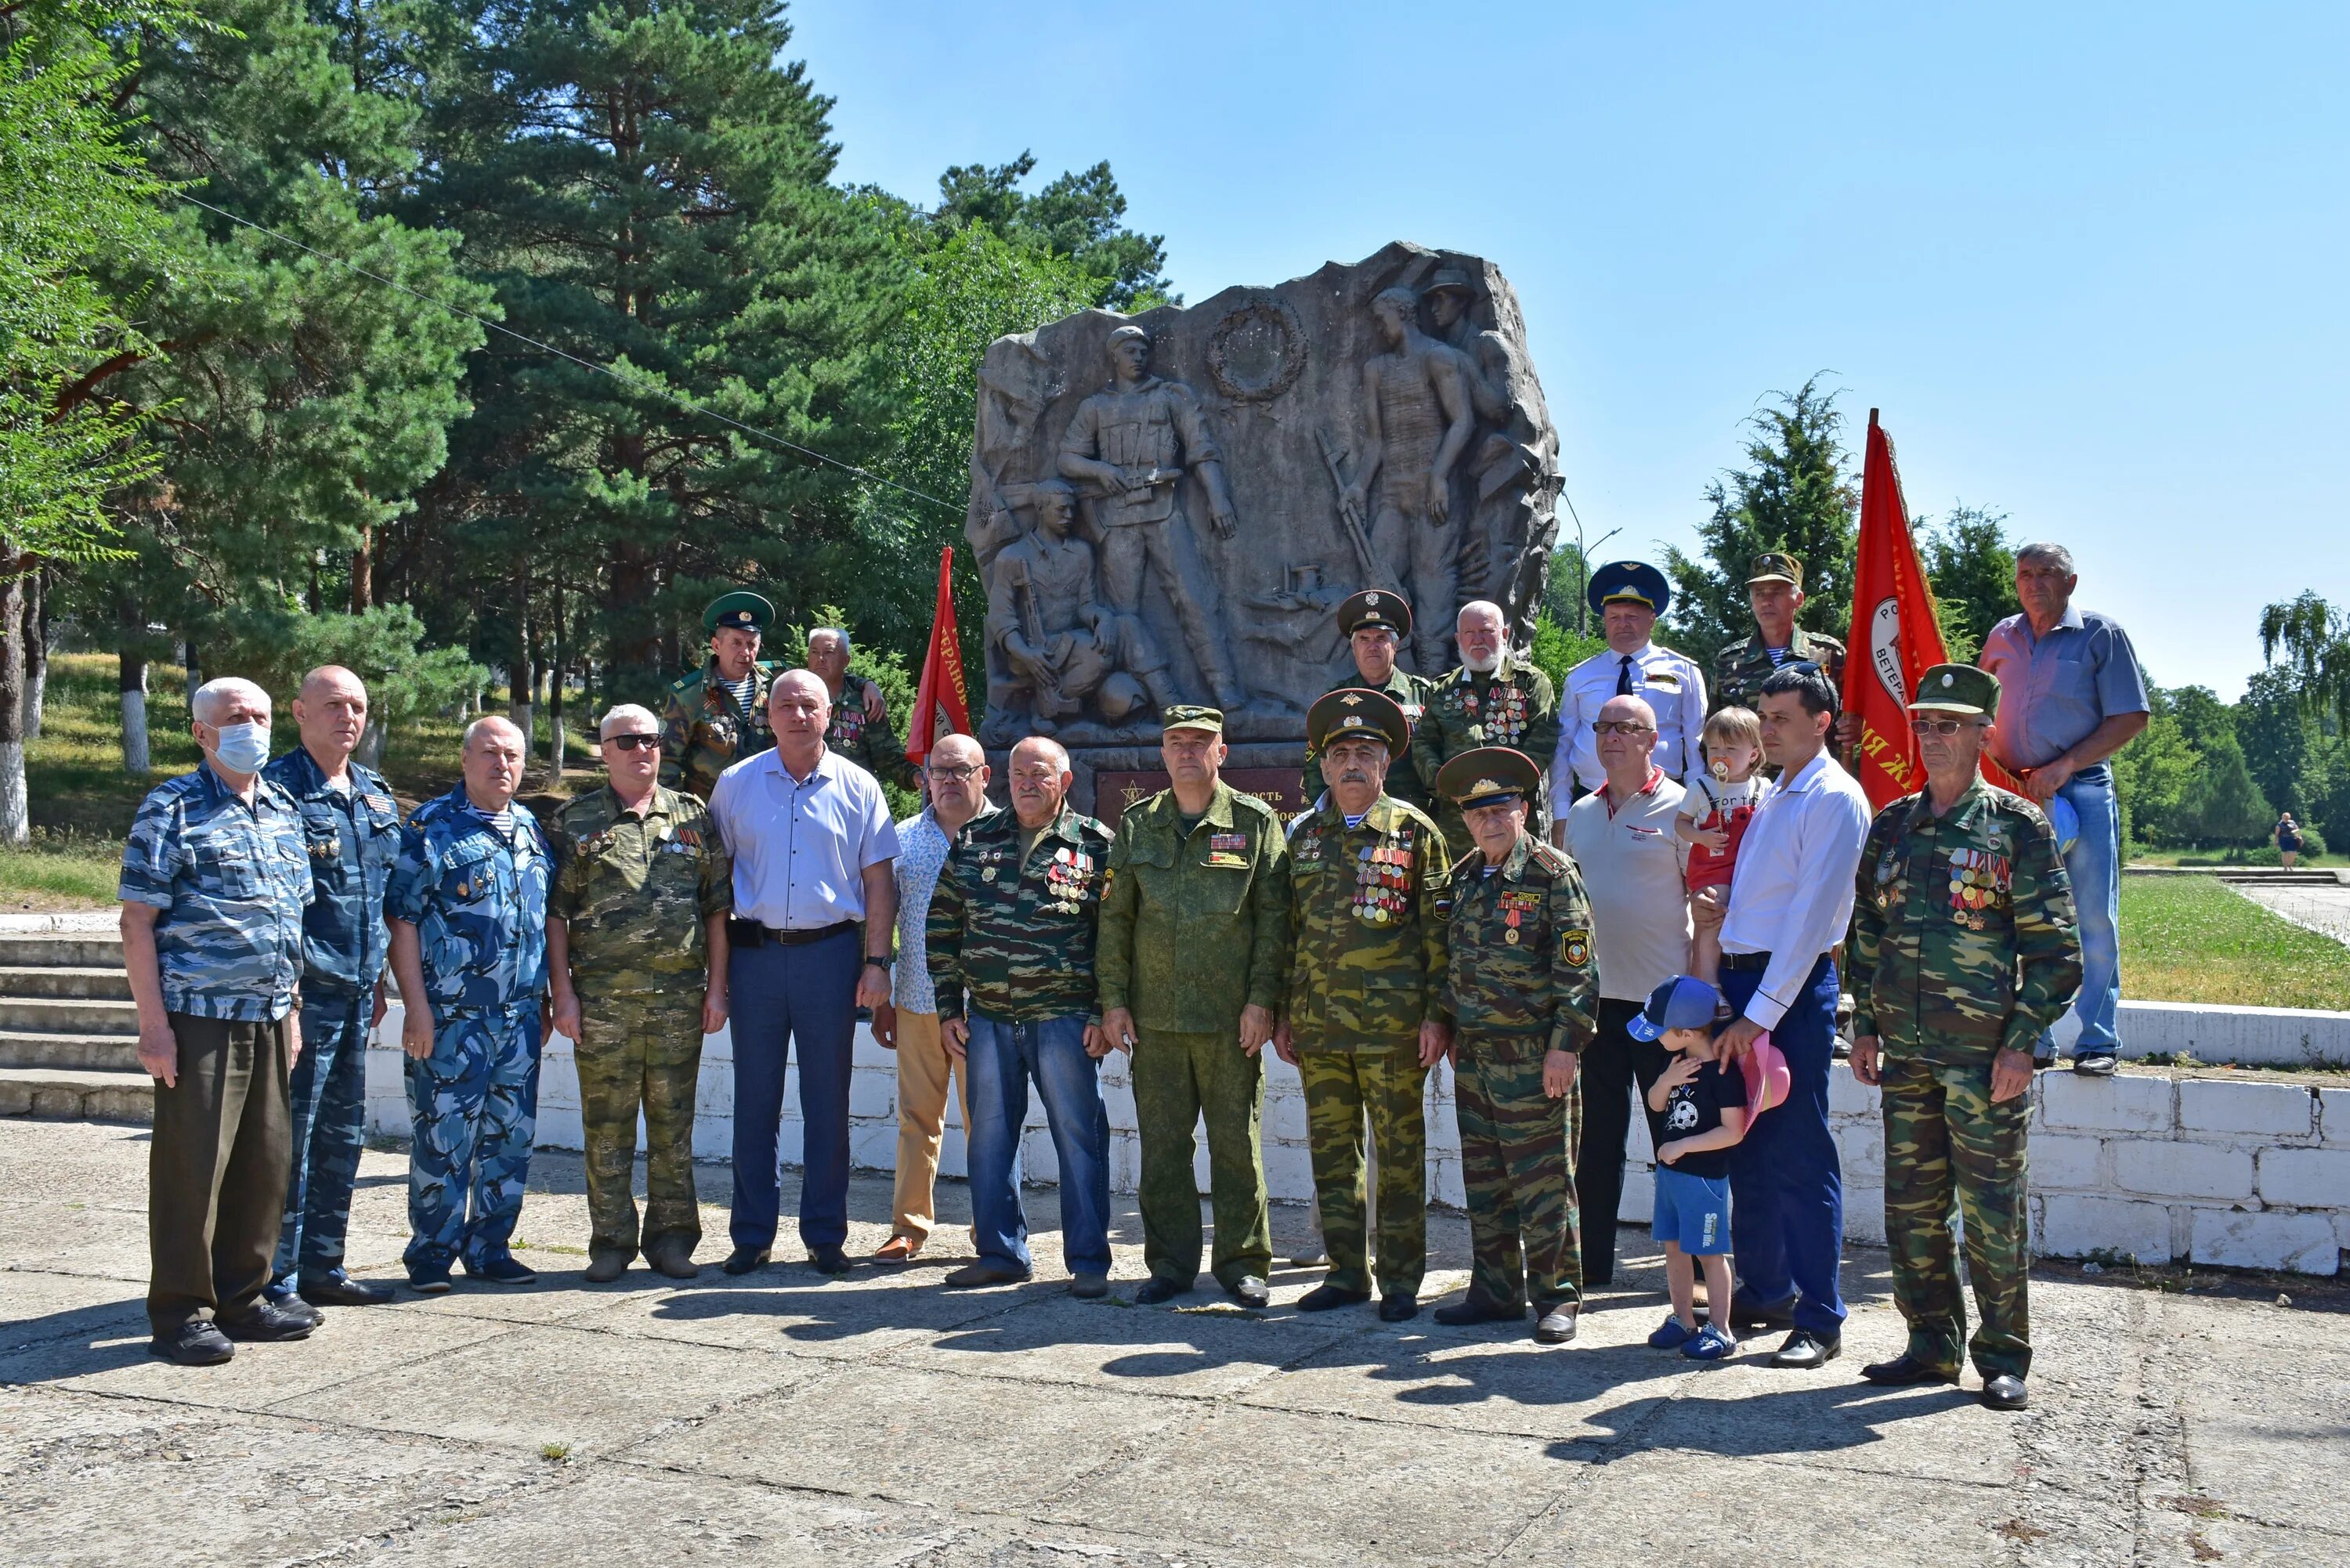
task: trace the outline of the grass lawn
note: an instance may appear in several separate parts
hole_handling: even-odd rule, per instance
[[[2350,947],[2290,923],[2210,877],[2124,877],[2120,888],[2123,995],[2131,1000],[2339,1010],[2350,1004]]]

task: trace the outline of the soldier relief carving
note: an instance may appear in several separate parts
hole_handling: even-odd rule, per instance
[[[1520,643],[1530,636],[1556,529],[1557,448],[1513,289],[1490,263],[1397,243],[1355,266],[1336,264],[1274,288],[1232,288],[1194,307],[1164,307],[1130,319],[1092,310],[990,345],[981,372],[967,533],[987,590],[987,714],[982,739],[997,746],[1035,731],[1118,754],[1156,741],[1159,708],[1181,701],[1223,708],[1232,742],[1296,745],[1305,708],[1348,660],[1331,612],[1357,587],[1392,587],[1411,600],[1419,628],[1406,662],[1421,674],[1451,668],[1453,612],[1471,597],[1503,603]]]

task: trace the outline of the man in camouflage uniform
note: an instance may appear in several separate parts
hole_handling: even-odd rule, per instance
[[[1413,622],[1409,602],[1389,589],[1363,589],[1338,605],[1335,619],[1348,642],[1354,668],[1330,683],[1325,693],[1355,688],[1379,691],[1395,700],[1411,726],[1420,724],[1425,693],[1433,683],[1398,667],[1398,655],[1410,639]],[[1407,754],[1390,771],[1387,787],[1393,797],[1432,813],[1429,791]],[[1317,759],[1309,751],[1301,783],[1302,797],[1312,801],[1324,788]]]
[[[725,767],[774,746],[767,711],[769,688],[777,667],[758,660],[763,634],[773,619],[773,606],[758,594],[738,590],[713,600],[704,612],[704,626],[711,635],[711,657],[702,669],[670,687],[663,732],[661,782],[706,802]]]
[[[1556,752],[1560,732],[1557,696],[1548,676],[1528,660],[1511,654],[1505,645],[1504,617],[1500,606],[1480,599],[1461,607],[1455,633],[1463,664],[1430,684],[1425,693],[1425,711],[1411,737],[1409,770],[1430,788],[1442,764],[1462,753],[1488,744],[1506,747],[1544,762]],[[1456,807],[1442,802],[1437,813],[1452,858],[1467,852],[1471,843]],[[1548,822],[1546,797],[1537,795],[1535,820]]]
[[[1757,555],[1750,564],[1749,593],[1756,633],[1727,645],[1716,656],[1710,691],[1711,700],[1709,711],[1733,705],[1754,709],[1762,682],[1782,664],[1807,659],[1823,667],[1837,691],[1842,691],[1846,649],[1838,639],[1804,629],[1795,622],[1805,599],[1803,562],[1789,554],[1774,552]]]
[[[1481,748],[1452,759],[1439,774],[1438,789],[1461,809],[1477,851],[1462,857],[1451,877],[1445,1005],[1455,1025],[1456,1096],[1474,1262],[1466,1299],[1437,1310],[1436,1321],[1450,1324],[1522,1321],[1531,1299],[1539,1343],[1561,1344],[1574,1338],[1582,1293],[1575,1194],[1571,1162],[1577,1110],[1575,1082],[1580,1054],[1595,1033],[1596,990],[1589,903],[1574,861],[1524,829],[1543,774],[1529,757],[1504,748]]]
[[[1104,1032],[1112,1046],[1130,1051],[1141,1160],[1139,1196],[1149,1280],[1137,1292],[1138,1303],[1155,1304],[1192,1290],[1202,1258],[1193,1131],[1205,1114],[1215,1232],[1212,1269],[1218,1282],[1244,1307],[1267,1305],[1272,1242],[1260,1136],[1263,1096],[1262,1047],[1270,1038],[1286,965],[1287,859],[1281,818],[1273,809],[1222,782],[1223,715],[1213,708],[1176,705],[1163,712],[1162,758],[1171,786],[1124,812],[1105,876],[1096,962]]]
[[[932,896],[926,926],[926,948],[943,1043],[966,1064],[968,1168],[979,1259],[945,1277],[945,1285],[965,1288],[1025,1281],[1032,1268],[1020,1189],[1019,1148],[1032,1076],[1044,1101],[1056,1156],[1064,1257],[1072,1276],[1071,1293],[1088,1300],[1106,1296],[1111,1257],[1108,1237],[1108,1126],[1098,1085],[1098,1059],[1109,1049],[1096,1013],[1096,929],[1112,838],[1107,826],[1065,805],[1070,777],[1067,753],[1053,740],[1032,736],[1014,747],[1009,760],[1011,806],[967,824],[951,846]]]
[[[1382,693],[1347,689],[1319,699],[1307,713],[1308,742],[1321,754],[1326,797],[1290,826],[1292,956],[1275,1049],[1301,1071],[1323,1236],[1332,1265],[1325,1282],[1299,1300],[1300,1310],[1324,1310],[1367,1302],[1373,1280],[1367,1253],[1363,1155],[1365,1114],[1369,1115],[1378,1171],[1377,1267],[1383,1320],[1400,1323],[1414,1316],[1425,1264],[1424,1077],[1451,1044],[1450,1019],[1444,1006],[1446,859],[1442,834],[1424,813],[1383,793],[1384,775],[1410,736],[1399,706]]]
[[[461,1259],[473,1278],[525,1284],[536,1276],[511,1254],[510,1243],[526,1187],[539,1077],[550,857],[536,818],[513,800],[526,754],[525,738],[510,722],[494,715],[478,720],[465,732],[461,784],[412,813],[385,896],[391,963],[405,1007],[402,1037],[412,1123],[409,1212],[412,1236],[404,1256],[411,1287],[430,1294],[449,1290],[451,1267]]]
[[[2069,1004],[2081,981],[2082,960],[2070,884],[2051,826],[2033,804],[1983,782],[1977,766],[2001,698],[1997,677],[1968,666],[1945,664],[1926,670],[1911,705],[1927,785],[1876,816],[1859,863],[1848,961],[1856,1004],[1852,1068],[1862,1083],[1881,1085],[1885,1135],[1887,1227],[1897,1303],[1910,1330],[1903,1355],[1863,1368],[1875,1384],[1956,1383],[1965,1321],[1950,1231],[1954,1201],[1961,1217],[1979,1324],[1966,1349],[1984,1380],[1982,1403],[1997,1410],[2024,1409],[2031,1356],[2027,1297],[2026,1140],[2034,1047],[2042,1033]]]
[[[825,737],[827,750],[861,766],[875,776],[911,792],[917,788],[917,773],[889,720],[885,701],[877,682],[847,672],[852,652],[848,633],[837,628],[817,628],[807,635],[806,667],[824,680],[832,704],[832,717]]]
[[[732,912],[732,861],[702,801],[657,784],[659,729],[650,711],[629,703],[615,707],[601,719],[599,750],[608,771],[608,785],[565,805],[549,836],[556,864],[546,930],[555,1029],[576,1043],[590,1223],[588,1282],[618,1280],[639,1249],[639,1218],[631,1189],[639,1107],[647,1128],[647,1201],[641,1247],[649,1264],[669,1278],[691,1278],[701,1230],[691,1161],[698,1069],[703,1036],[723,1027],[727,1014],[727,916]]]

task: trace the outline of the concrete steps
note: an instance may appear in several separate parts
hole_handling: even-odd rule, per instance
[[[0,1116],[28,1116],[50,1119],[151,1122],[153,1082],[137,1063],[137,1013],[131,1002],[119,938],[85,934],[0,933]]]

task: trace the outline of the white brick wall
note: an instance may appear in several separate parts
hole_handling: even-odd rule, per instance
[[[2043,1074],[2035,1091],[2030,1148],[2034,1244],[2042,1255],[2075,1258],[2106,1251],[2139,1259],[2334,1274],[2350,1243],[2350,1089],[2126,1074],[2097,1080],[2059,1071]],[[1856,1242],[1883,1243],[1883,1141],[1877,1096],[1838,1065],[1830,1083],[1831,1123],[1845,1169],[1846,1234]],[[1298,1075],[1267,1051],[1263,1150],[1270,1189],[1276,1201],[1307,1201],[1313,1189]],[[896,1142],[894,1057],[859,1030],[851,1084],[851,1160],[862,1168],[891,1168]],[[1464,1200],[1451,1071],[1440,1065],[1429,1077],[1427,1180],[1431,1201],[1457,1208]],[[721,1160],[730,1155],[733,1106],[731,1037],[723,1033],[706,1041],[697,1100],[696,1156]],[[400,1011],[395,1002],[368,1054],[369,1132],[405,1137],[410,1127],[398,1048]],[[577,1148],[580,1138],[577,1081],[568,1042],[555,1038],[543,1059],[538,1140],[545,1147]],[[1139,1148],[1126,1058],[1113,1054],[1100,1076],[1112,1134],[1111,1177],[1115,1190],[1132,1192],[1139,1174]],[[1620,1215],[1645,1223],[1652,1202],[1651,1155],[1643,1118],[1634,1116]],[[1027,1179],[1051,1182],[1058,1170],[1041,1105],[1033,1096],[1022,1146]],[[801,1159],[796,1072],[787,1074],[781,1141],[784,1164]],[[951,1102],[941,1157],[942,1175],[965,1174],[962,1118]],[[1204,1191],[1207,1169],[1203,1129],[1194,1169]]]

